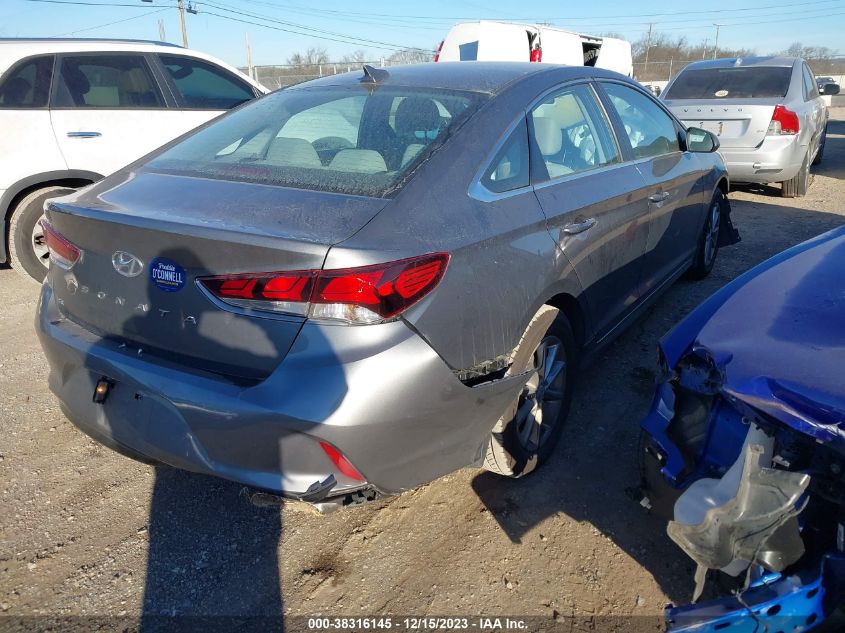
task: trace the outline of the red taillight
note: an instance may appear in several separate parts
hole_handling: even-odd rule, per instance
[[[531,50],[530,55],[530,62],[542,62],[542,49],[538,46]]]
[[[81,256],[81,250],[62,235],[46,220],[42,219],[40,222],[42,226],[45,243],[49,251],[51,262],[64,269],[68,270],[74,266]]]
[[[231,275],[203,278],[198,281],[213,295],[224,302],[243,307],[297,314],[317,319],[339,320],[351,323],[375,323],[395,317],[434,289],[442,278],[450,257],[444,252],[371,266],[345,269]]]
[[[774,110],[773,116],[768,129],[767,134],[772,135],[794,135],[799,133],[799,119],[797,114],[782,105],[777,105]]]
[[[334,465],[342,474],[351,479],[359,481],[364,481],[364,477],[360,474],[343,454],[331,445],[326,442],[321,441],[320,446],[330,459]]]
[[[439,60],[440,54],[442,50],[445,40],[441,41],[439,45],[436,53],[434,57],[434,62],[438,62]]]

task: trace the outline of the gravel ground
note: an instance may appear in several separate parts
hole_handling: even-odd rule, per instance
[[[358,509],[322,516],[295,508],[261,509],[251,506],[236,484],[172,470],[158,470],[130,461],[92,442],[64,419],[46,385],[47,369],[32,326],[37,288],[8,269],[0,270],[0,569],[0,612],[7,616],[52,615],[123,616],[136,621],[139,615],[218,615],[237,616],[407,614],[512,614],[550,617],[659,615],[666,602],[688,602],[692,591],[692,564],[665,536],[665,525],[644,512],[628,489],[637,484],[636,449],[639,419],[647,412],[653,389],[656,340],[709,294],[739,274],[781,250],[845,223],[845,108],[833,108],[825,159],[806,198],[785,201],[772,187],[748,188],[731,193],[734,221],[743,236],[743,243],[722,251],[712,275],[703,282],[680,281],[581,375],[571,416],[554,460],[526,480],[509,481],[468,468],[401,496]]]

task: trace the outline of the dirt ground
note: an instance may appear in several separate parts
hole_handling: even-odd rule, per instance
[[[32,328],[38,287],[5,268],[0,274],[0,614],[125,616],[154,615],[392,615],[503,614],[566,617],[574,615],[659,615],[667,602],[688,602],[692,591],[692,563],[665,537],[665,526],[642,509],[628,489],[637,484],[637,424],[649,407],[656,366],[655,341],[700,302],[732,278],[781,250],[845,223],[845,108],[833,108],[825,158],[805,199],[783,200],[776,188],[760,187],[732,192],[733,218],[744,241],[721,252],[712,275],[703,282],[680,281],[580,376],[572,414],[554,459],[528,479],[511,481],[468,468],[398,497],[358,509],[322,516],[287,507],[282,510],[253,508],[236,484],[173,470],[157,470],[131,461],[95,444],[65,420],[46,385],[47,367]]]

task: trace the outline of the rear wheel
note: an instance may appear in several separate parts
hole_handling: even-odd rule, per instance
[[[704,278],[711,272],[715,262],[719,247],[719,237],[722,221],[729,204],[725,195],[722,190],[717,188],[713,195],[708,209],[706,221],[701,233],[694,261],[687,274],[689,278],[699,280]]]
[[[485,455],[484,468],[501,475],[516,478],[528,474],[549,457],[557,442],[570,407],[574,360],[576,353],[575,340],[569,323],[564,315],[551,306],[543,306],[530,323],[514,353],[509,374],[515,375],[532,370],[531,376],[518,396],[503,414],[492,431]]]
[[[10,222],[9,239],[9,251],[12,267],[22,274],[40,283],[45,277],[49,264],[49,257],[40,223],[43,213],[44,202],[49,199],[72,193],[74,189],[58,186],[50,186],[31,192],[20,201],[13,210]]]
[[[811,181],[809,149],[805,156],[798,174],[790,180],[782,182],[781,196],[787,198],[802,197],[806,195]]]

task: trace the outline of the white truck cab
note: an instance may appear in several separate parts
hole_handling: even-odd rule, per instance
[[[586,35],[547,25],[492,21],[475,21],[455,24],[441,44],[435,61],[528,61],[532,62],[592,66],[615,71],[630,77],[634,74],[630,42],[621,39]]]

